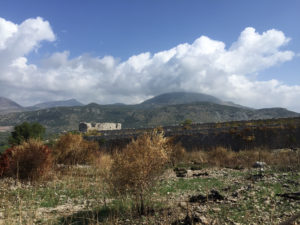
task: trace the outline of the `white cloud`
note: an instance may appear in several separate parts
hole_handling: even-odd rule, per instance
[[[280,31],[272,29],[260,34],[250,27],[244,29],[236,41],[228,49],[222,41],[213,40],[205,36],[201,36],[191,44],[187,43],[181,44],[171,49],[152,54],[148,52],[133,56],[122,62],[111,56],[100,58],[84,54],[75,58],[70,58],[68,51],[53,53],[48,59],[43,59],[40,66],[28,64],[26,57],[30,52],[38,49],[43,41],[55,41],[55,36],[48,22],[39,17],[35,19],[29,19],[18,25],[0,18],[0,95],[12,98],[21,103],[29,104],[47,100],[75,98],[86,103],[90,102],[109,103],[115,102],[136,103],[155,95],[166,92],[177,91],[190,91],[210,94],[225,100],[230,100],[243,105],[255,107],[270,107],[279,106],[300,111],[298,100],[300,96],[300,85],[289,86],[276,80],[260,81],[255,78],[261,70],[292,60],[295,55],[292,51],[285,51],[280,48],[287,45],[290,40]]]

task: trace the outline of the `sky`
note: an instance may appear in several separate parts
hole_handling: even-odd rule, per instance
[[[36,104],[41,102],[74,98],[86,104],[92,102],[101,104],[120,103],[134,104],[162,93],[178,91],[187,91],[209,94],[224,100],[255,108],[281,107],[300,112],[300,0],[254,0],[250,1],[230,0],[100,0],[45,1],[35,0],[2,0],[0,10],[0,96],[9,98],[25,106]]]

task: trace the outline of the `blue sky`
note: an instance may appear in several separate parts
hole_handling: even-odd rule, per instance
[[[246,77],[252,82],[276,80],[282,84],[280,89],[284,89],[284,85],[291,87],[297,92],[300,85],[300,25],[300,1],[294,0],[284,1],[270,0],[250,1],[230,0],[226,1],[208,0],[193,0],[189,1],[175,0],[111,0],[107,1],[85,0],[60,1],[56,0],[47,1],[31,0],[2,0],[0,10],[0,17],[17,25],[21,24],[28,19],[40,17],[49,24],[55,38],[48,36],[39,39],[32,49],[18,56],[27,58],[27,64],[38,66],[39,73],[46,71],[42,63],[56,53],[68,51],[68,66],[74,58],[85,56],[91,59],[100,59],[106,56],[112,56],[116,64],[125,63],[130,57],[150,51],[152,57],[155,53],[166,51],[184,43],[191,44],[202,35],[225,44],[228,51],[230,46],[237,41],[242,32],[248,27],[254,28],[257,33],[261,35],[269,30],[274,29],[283,33],[286,39],[290,39],[287,43],[275,48],[279,51],[293,51],[293,57],[279,60],[268,66],[261,66]],[[148,84],[146,88],[138,82],[133,86],[148,90],[143,93],[139,90],[130,92],[130,87],[123,91],[114,93],[100,87],[101,91],[96,94],[104,97],[92,96],[88,99],[86,91],[75,97],[86,103],[92,101],[103,103],[122,101],[129,103],[141,101],[146,98],[163,92],[162,87],[147,88],[153,84]],[[46,94],[34,86],[27,88],[21,96],[4,91],[0,94],[28,104],[34,103],[39,101],[73,97],[74,91],[68,92],[51,87]],[[172,83],[166,83],[168,90],[192,90],[214,95],[255,107],[257,95],[251,97],[232,98],[233,93],[222,95],[220,91],[212,91],[216,84],[211,85],[209,89],[197,87],[190,88],[187,84],[179,83],[183,78],[178,75],[174,81],[177,86]],[[267,100],[256,106],[261,107],[281,106],[300,111],[300,106],[295,103],[290,103],[294,98],[284,92],[285,102],[274,102]],[[108,76],[114,76],[114,82],[119,79],[115,71]],[[135,76],[139,77],[144,70],[134,71]],[[115,86],[121,85],[123,89],[124,84],[110,83]],[[147,78],[151,77],[151,71],[147,71]],[[195,70],[194,74],[201,73],[200,69]],[[277,92],[274,98],[281,96]],[[90,76],[86,71],[83,76]],[[162,81],[154,79],[153,83]],[[214,71],[210,77],[216,76]],[[174,80],[169,77],[164,80]],[[212,69],[205,69],[206,73]],[[232,72],[227,76],[234,76]],[[2,79],[3,83],[9,81]],[[127,76],[132,76],[130,71]],[[97,69],[92,71],[97,73]]]

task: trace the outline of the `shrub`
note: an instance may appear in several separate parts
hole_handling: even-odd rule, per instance
[[[1,166],[0,173],[1,176],[7,176],[17,178],[23,180],[38,180],[44,178],[48,175],[51,170],[52,166],[52,161],[51,152],[42,142],[38,140],[31,139],[26,142],[23,142],[22,144],[6,150],[1,156],[0,161]]]
[[[115,154],[113,160],[110,172],[110,185],[115,194],[127,195],[128,194],[133,196],[135,201],[135,205],[140,215],[145,214],[145,208],[144,204],[146,196],[149,191],[154,185],[164,166],[169,160],[171,150],[170,149],[166,138],[164,138],[163,133],[159,133],[156,131],[150,132],[152,133],[142,135],[127,145],[123,151]]]
[[[9,160],[11,157],[11,153],[12,149],[8,149],[2,154],[0,154],[0,177],[3,176],[4,172],[7,171],[7,170],[9,166]]]
[[[98,152],[99,151],[99,147],[98,143],[84,140],[83,137],[79,134],[73,134],[69,133],[60,137],[54,147],[53,153],[56,163],[70,165],[92,163],[93,159]]]

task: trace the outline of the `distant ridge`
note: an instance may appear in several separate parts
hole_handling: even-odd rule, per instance
[[[207,95],[195,93],[189,93],[177,92],[175,93],[168,93],[154,97],[154,98],[147,100],[140,104],[132,105],[115,104],[109,105],[101,105],[94,103],[82,106],[60,107],[54,107],[47,109],[40,109],[31,111],[16,113],[10,113],[0,117],[0,126],[12,126],[26,121],[31,122],[38,122],[45,126],[48,132],[55,132],[71,130],[77,130],[79,122],[85,121],[88,122],[105,122],[109,121],[122,123],[122,128],[131,128],[152,127],[174,125],[178,125],[188,118],[195,123],[204,123],[234,121],[281,118],[294,117],[300,117],[299,113],[293,112],[283,108],[254,109],[237,105],[233,103],[224,102],[217,98]],[[46,107],[55,106],[52,104],[47,104]]]
[[[49,108],[58,107],[69,107],[78,106],[82,106],[84,105],[75,99],[68,99],[70,100],[56,101],[52,101],[40,103],[33,106],[27,107],[28,110],[36,110]]]
[[[0,114],[3,114],[13,112],[19,112],[24,110],[24,108],[15,102],[9,99],[4,97],[0,97]]]
[[[210,102],[218,104],[221,104],[222,102],[221,100],[213,96],[208,95],[199,93],[187,92],[174,92],[170,93],[165,93],[154,97],[147,100],[140,104],[143,105],[168,105],[185,104],[199,102]]]
[[[206,102],[229,106],[232,106],[242,108],[249,108],[244,106],[243,106],[230,102],[223,101],[213,96],[205,94],[192,92],[172,92],[170,93],[165,93],[154,97],[147,100],[140,104],[140,105],[145,106],[161,106],[170,105],[185,104],[201,102]]]

